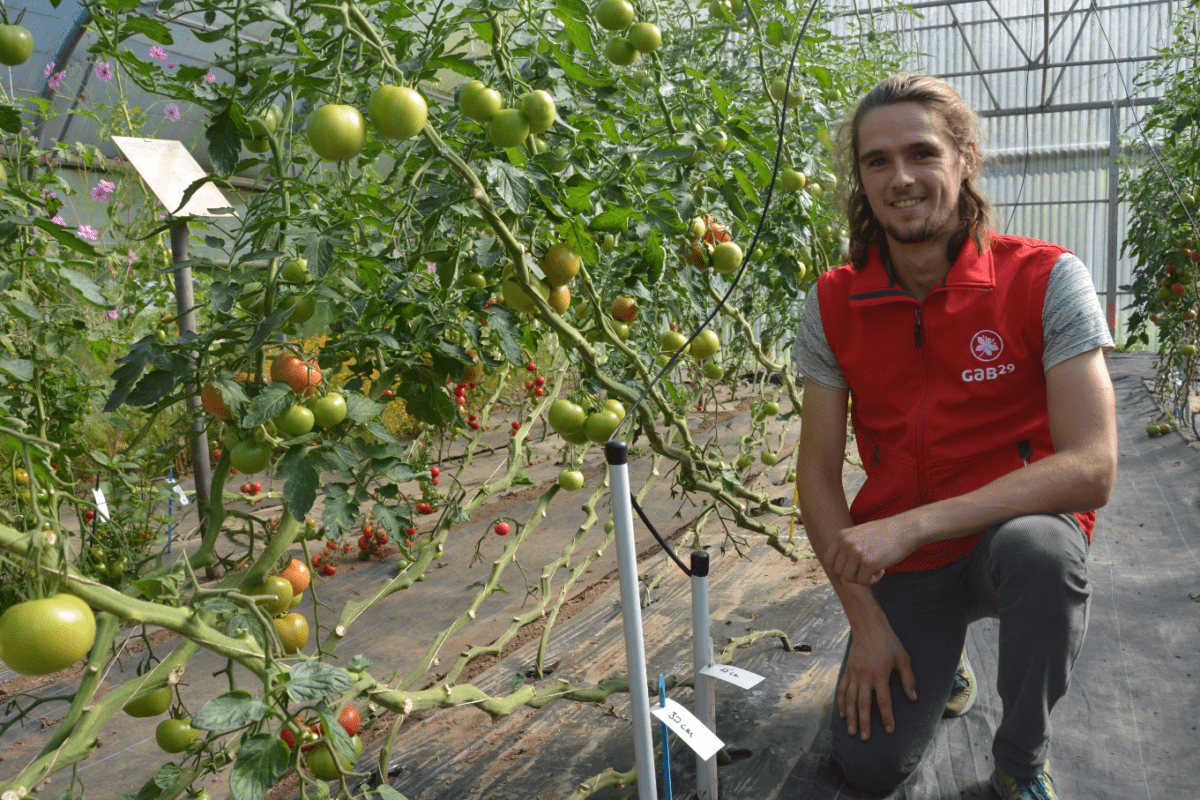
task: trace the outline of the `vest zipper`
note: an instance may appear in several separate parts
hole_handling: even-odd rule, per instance
[[[918,492],[921,504],[925,504],[932,501],[930,494],[928,477],[926,473],[925,442],[925,426],[926,414],[933,390],[929,360],[929,351],[924,350],[921,346],[922,325],[921,320],[922,312],[919,306],[915,311],[914,331],[917,348],[921,350],[921,359],[925,375],[925,392],[917,409],[916,420],[916,467],[918,487]]]
[[[921,309],[917,308],[915,312],[915,320],[914,329],[915,343],[917,348],[920,348],[922,340],[921,337]]]

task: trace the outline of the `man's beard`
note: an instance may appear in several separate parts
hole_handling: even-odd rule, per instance
[[[907,233],[902,232],[896,227],[892,225],[885,225],[884,229],[888,236],[900,244],[916,244],[928,241],[935,237],[936,231],[933,218],[929,216],[917,229]]]

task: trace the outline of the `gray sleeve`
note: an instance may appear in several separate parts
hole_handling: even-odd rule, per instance
[[[1069,253],[1064,253],[1057,261],[1051,271],[1045,296],[1042,319],[1044,342],[1042,367],[1046,370],[1076,355],[1102,346],[1106,354],[1114,350],[1114,344],[1089,271],[1080,259]]]
[[[807,293],[800,329],[792,353],[797,373],[825,388],[837,390],[848,390],[848,386],[827,340],[820,317],[820,310],[817,298],[817,285],[813,284]]]

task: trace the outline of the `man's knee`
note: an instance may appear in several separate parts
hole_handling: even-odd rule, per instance
[[[1013,519],[997,527],[991,546],[993,576],[999,582],[1025,584],[1037,588],[1053,591],[1056,585],[1063,585],[1070,594],[1074,589],[1087,593],[1086,560],[1086,540],[1082,531],[1072,522],[1061,516],[1049,515],[1033,515]]]

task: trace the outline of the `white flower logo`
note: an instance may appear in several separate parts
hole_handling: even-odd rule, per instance
[[[971,340],[971,351],[975,358],[983,362],[990,362],[998,358],[1004,347],[1002,338],[996,332],[989,330],[983,330],[976,333]]]

